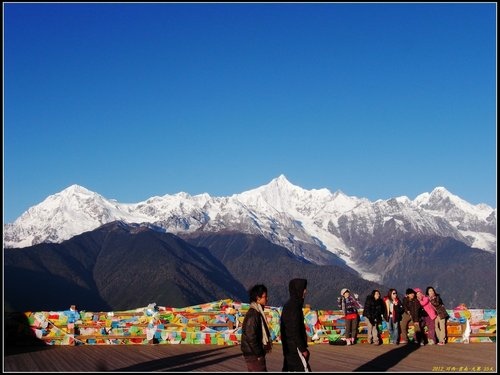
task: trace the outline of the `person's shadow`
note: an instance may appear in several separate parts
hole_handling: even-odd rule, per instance
[[[377,357],[353,370],[355,372],[385,372],[389,370],[403,359],[409,355],[416,350],[420,349],[420,345],[411,343],[409,344],[401,345]]]
[[[140,372],[163,371],[183,372],[198,371],[204,367],[223,362],[231,358],[239,357],[243,358],[241,353],[231,354],[225,354],[227,347],[218,347],[218,348],[199,351],[181,354],[174,356],[145,362],[136,364],[112,371],[125,372]],[[100,371],[109,371],[106,367],[106,363],[100,363],[98,366]]]

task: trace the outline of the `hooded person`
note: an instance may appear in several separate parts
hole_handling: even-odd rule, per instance
[[[307,286],[307,279],[296,278],[289,282],[289,290],[290,298],[284,305],[281,316],[280,328],[283,354],[284,359],[282,371],[307,372],[311,371],[309,363],[310,354],[307,343],[307,337],[303,311],[304,300]]]

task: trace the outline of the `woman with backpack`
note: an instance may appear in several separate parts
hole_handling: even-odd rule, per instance
[[[356,296],[351,295],[349,289],[345,288],[341,290],[341,296],[339,300],[339,306],[342,310],[345,316],[345,337],[348,345],[352,345],[356,343],[358,327],[359,317],[358,311],[361,307],[360,303],[357,301]]]

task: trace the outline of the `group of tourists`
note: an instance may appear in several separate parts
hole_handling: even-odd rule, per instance
[[[425,293],[419,288],[408,288],[403,299],[399,297],[397,290],[392,287],[383,298],[379,290],[373,290],[371,294],[367,296],[363,312],[368,330],[368,343],[377,345],[381,344],[380,326],[384,320],[387,325],[390,337],[390,344],[401,344],[414,343],[420,345],[432,344],[445,345],[446,339],[446,321],[449,316],[441,298],[432,286],[427,286]],[[348,345],[356,343],[357,326],[359,319],[358,311],[360,304],[347,288],[341,290],[341,303],[339,303],[345,316],[346,325],[345,336]],[[413,327],[413,340],[409,341],[408,334],[410,326]],[[427,335],[424,333],[427,326]]]

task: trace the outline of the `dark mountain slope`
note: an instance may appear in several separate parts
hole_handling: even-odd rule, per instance
[[[65,310],[72,304],[76,303],[83,308],[95,310],[108,310],[112,308],[101,298],[93,277],[93,269],[97,255],[100,250],[100,244],[105,238],[107,230],[103,227],[75,237],[61,244],[41,244],[21,249],[4,249],[4,306],[7,311]]]
[[[260,236],[228,231],[215,233],[199,232],[181,235],[184,239],[149,225],[128,225],[121,222],[114,222],[74,237],[60,244],[42,244],[22,249],[4,249],[4,308],[8,311],[64,310],[74,302],[81,309],[98,311],[124,310],[148,305],[153,302],[163,306],[183,307],[228,298],[248,302],[247,289],[256,283],[264,283],[269,287],[269,305],[282,306],[288,297],[288,281],[294,277],[306,278],[309,282],[306,303],[317,309],[337,309],[336,299],[344,286],[359,294],[360,301],[364,304],[365,296],[377,287],[384,295],[390,285],[402,292],[408,287],[435,286],[449,309],[464,301],[471,308],[496,308],[496,255],[470,248],[455,240],[432,237],[382,240],[367,247],[358,260],[375,268],[385,267],[383,285],[364,280],[349,268],[342,266],[312,264]]]
[[[182,234],[183,239],[194,245],[208,248],[247,289],[256,283],[264,283],[269,289],[269,304],[275,306],[282,306],[288,298],[288,281],[294,278],[306,278],[308,282],[308,290],[305,302],[315,309],[337,309],[337,298],[342,288],[347,287],[358,293],[363,304],[366,296],[375,288],[380,288],[383,292],[387,287],[361,279],[356,273],[339,266],[323,266],[311,264],[291,254],[287,249],[273,244],[261,236],[244,234],[237,232],[226,232],[212,233],[199,232],[190,234]]]
[[[73,303],[86,310],[122,310],[145,306],[152,302],[165,306],[182,307],[225,298],[246,299],[246,291],[228,272],[222,263],[212,256],[209,251],[191,246],[174,235],[154,230],[149,227],[114,222],[74,237],[60,244],[43,244],[21,249],[4,249],[4,308],[16,311],[41,310],[63,310]]]
[[[146,227],[141,227],[130,232],[114,229],[103,244],[95,265],[94,278],[103,298],[118,309],[130,308],[132,306],[140,306],[155,302],[160,305],[179,307],[202,303],[225,298],[234,298],[239,299],[245,296],[245,291],[228,272],[224,265],[205,249],[197,248],[188,244],[179,238],[171,234],[154,231]]]

